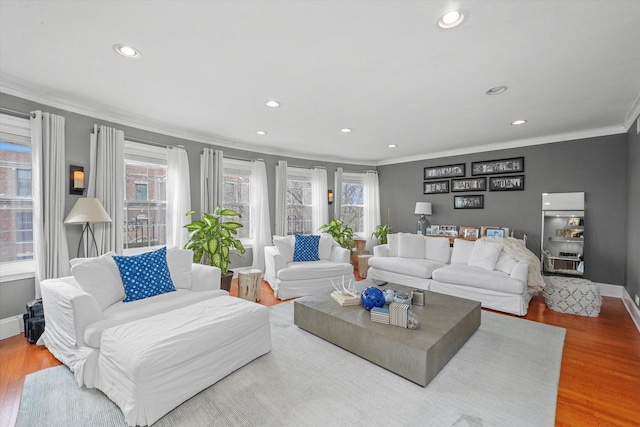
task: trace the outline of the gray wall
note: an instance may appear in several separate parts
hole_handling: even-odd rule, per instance
[[[634,123],[628,133],[628,143],[629,141],[627,161],[628,162],[627,179],[628,186],[627,197],[627,236],[626,245],[627,251],[626,274],[626,281],[625,288],[634,301],[636,295],[640,296],[640,228],[638,225],[640,218],[640,136],[636,132],[636,128],[637,122]]]
[[[380,183],[381,213],[384,222],[390,209],[390,225],[394,231],[415,232],[418,217],[413,214],[416,201],[430,201],[433,205],[433,214],[430,218],[431,224],[508,227],[516,230],[516,237],[521,237],[525,232],[528,236],[528,248],[539,256],[541,227],[541,193],[546,192],[585,192],[586,205],[585,216],[585,277],[593,281],[618,285],[624,285],[626,242],[627,236],[625,228],[618,225],[626,224],[627,174],[627,134],[610,136],[443,158],[378,167]],[[471,162],[516,157],[525,157],[525,191],[501,192],[455,193],[431,195],[423,195],[423,167],[462,163],[466,163],[466,175],[470,176]],[[485,194],[485,209],[461,210],[453,209],[453,194]]]

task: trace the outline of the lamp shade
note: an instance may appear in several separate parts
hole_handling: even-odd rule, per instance
[[[110,223],[112,221],[100,202],[97,198],[80,198],[71,210],[64,221],[65,224],[75,224],[98,223]]]
[[[429,202],[416,202],[415,210],[414,214],[431,215],[432,213],[432,204]]]

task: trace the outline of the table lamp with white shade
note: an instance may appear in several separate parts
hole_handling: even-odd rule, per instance
[[[65,224],[80,224],[84,225],[77,251],[77,255],[79,258],[80,249],[84,235],[84,234],[91,235],[96,251],[96,255],[99,255],[97,244],[91,225],[97,223],[110,223],[112,221],[105,209],[97,198],[80,198],[71,210],[64,221]],[[86,250],[84,255],[87,255]]]
[[[417,232],[419,234],[425,235],[427,230],[430,224],[428,220],[426,219],[425,215],[432,215],[432,204],[429,202],[416,202],[415,210],[414,214],[420,214],[421,216],[418,221]]]

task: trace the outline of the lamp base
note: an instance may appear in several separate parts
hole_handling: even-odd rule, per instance
[[[430,224],[428,220],[426,218],[424,214],[420,217],[420,218],[417,223],[417,234],[419,234],[426,235],[427,229],[428,228]]]

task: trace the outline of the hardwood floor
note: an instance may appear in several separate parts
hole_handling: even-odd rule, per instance
[[[565,328],[567,332],[562,362],[557,405],[556,426],[640,426],[640,335],[620,299],[604,297],[600,318],[590,318],[568,315],[548,310],[541,295],[531,301],[526,319]],[[0,427],[15,425],[21,392],[25,376],[33,372],[60,364],[45,348],[29,344],[22,335],[0,341]],[[263,281],[261,288],[261,304],[271,306],[282,302],[275,298],[269,285]],[[233,280],[231,295],[237,295],[237,280]]]

